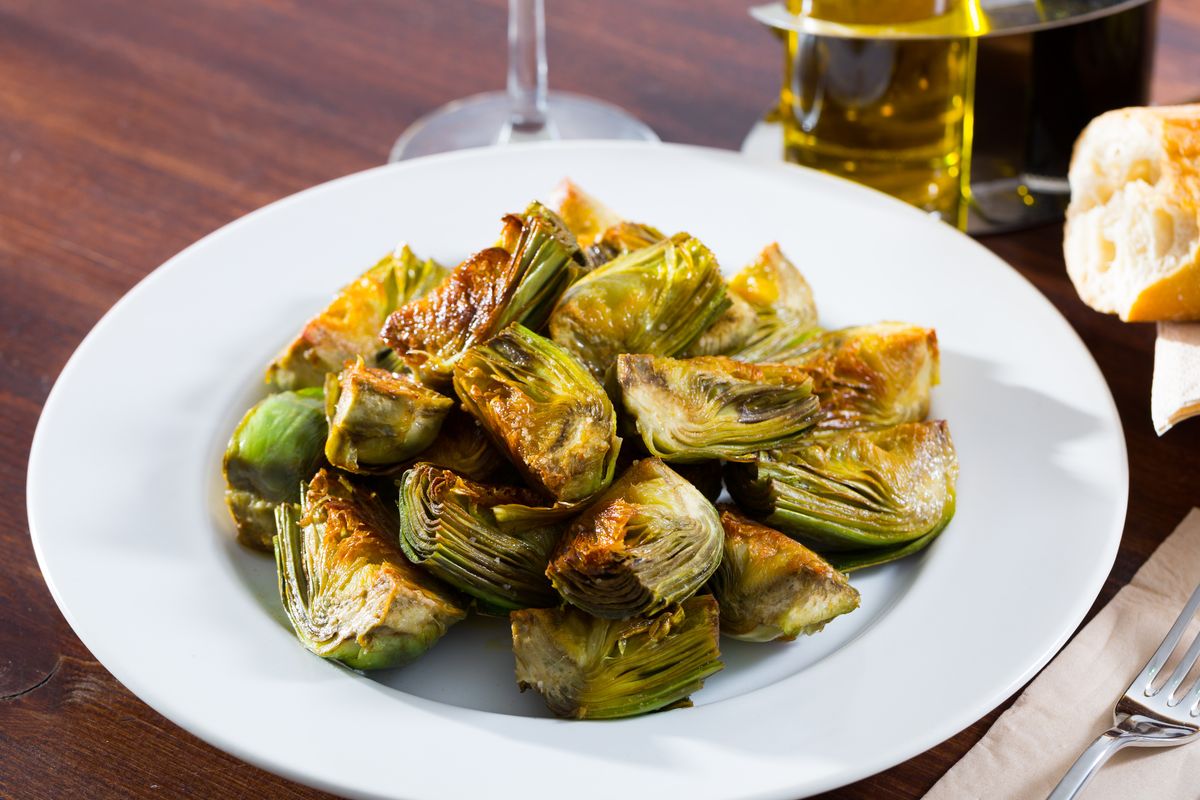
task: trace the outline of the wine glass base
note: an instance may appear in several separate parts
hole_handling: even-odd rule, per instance
[[[512,130],[509,124],[510,101],[506,92],[492,92],[473,96],[449,103],[417,120],[397,140],[389,157],[390,162],[455,150],[522,141],[586,139],[614,139],[658,142],[659,138],[649,127],[618,107],[596,99],[564,92],[548,92],[547,111],[548,125],[536,134],[526,134]]]

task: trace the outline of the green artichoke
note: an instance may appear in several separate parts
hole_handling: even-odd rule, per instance
[[[274,544],[281,600],[298,639],[314,654],[363,670],[400,666],[415,659],[440,639],[449,627],[464,617],[467,609],[453,590],[409,563],[394,542],[395,519],[377,495],[321,469],[308,486],[300,508],[282,503],[276,511],[278,531]]]
[[[297,338],[272,362],[267,371],[267,381],[284,390],[323,386],[327,372],[340,372],[345,362],[360,356],[370,359],[382,348],[378,335],[381,325],[397,307],[424,295],[444,279],[449,270],[433,261],[418,259],[406,245],[402,245],[341,291],[323,312],[308,322]]]
[[[655,457],[638,461],[574,522],[559,543],[546,572],[563,599],[595,616],[612,619],[642,614],[653,615],[694,594],[714,572],[720,562],[723,532],[716,510],[701,492]]]
[[[454,404],[452,400],[412,380],[381,369],[366,367],[361,357],[337,374],[329,373],[326,378],[325,409],[329,430],[324,453],[332,465],[353,472],[376,472],[394,470],[400,463],[427,448],[438,435],[443,419]]]
[[[300,484],[313,476],[321,461],[327,430],[321,389],[305,389],[295,392],[283,392],[269,395],[248,411],[237,426],[227,446],[223,460],[223,470],[226,481],[226,502],[235,523],[239,541],[248,547],[269,551],[275,531],[275,507],[280,503],[297,503],[300,499]]]
[[[929,541],[951,521],[955,507],[955,485],[959,466],[945,421],[902,424],[888,429],[836,432],[817,436],[792,450],[763,452],[754,463],[726,464],[726,485],[738,505],[752,516],[825,554],[848,553],[859,559],[864,551],[902,546],[918,540]],[[845,570],[854,566],[853,562],[840,562]]]
[[[491,442],[487,434],[475,418],[456,407],[449,411],[436,438],[408,467],[413,466],[419,461],[450,469],[473,480],[496,483],[512,483],[519,478],[511,464]]]
[[[709,585],[719,605],[721,634],[749,641],[791,640],[802,634],[809,635],[818,632],[834,618],[859,607],[859,594],[848,582],[845,576],[815,553],[782,533],[748,519],[728,505],[720,508],[725,535],[723,558]]]
[[[702,688],[705,679],[724,667],[719,660],[718,626],[719,610],[711,595],[693,597],[652,618],[640,617],[613,621],[595,618],[571,608],[515,610],[511,615],[517,681],[522,691],[533,687],[541,694],[550,710],[559,717],[600,719],[626,717],[671,707],[691,705],[688,696]]]
[[[550,555],[565,527],[564,510],[533,507],[538,497],[525,489],[483,485],[431,464],[420,463],[405,473],[399,488],[400,544],[408,558],[479,601],[481,609],[489,613],[505,613],[509,610],[555,604],[558,599],[545,574]]]
[[[511,323],[520,322],[536,329],[542,325],[564,289],[579,275],[583,258],[576,241],[557,216],[536,202],[521,217],[507,216],[499,244],[475,254],[453,270],[447,279],[425,297],[402,306],[389,316],[380,336],[424,382],[434,385],[445,385],[460,355],[472,346],[486,341]]]
[[[782,447],[803,436],[818,418],[818,400],[812,393],[812,380],[804,370],[784,365],[754,365],[719,356],[678,359],[658,356],[625,354],[618,357],[616,374],[625,411],[631,416],[648,452],[670,462],[692,462],[715,459],[748,460],[758,451]]]
[[[454,387],[466,410],[480,421],[492,439],[531,483],[563,502],[576,502],[595,495],[611,483],[621,442],[617,436],[615,411],[602,387],[567,350],[519,325],[512,325],[484,344],[476,346],[462,355],[454,370]]]
[[[708,248],[687,234],[678,234],[672,238],[616,258],[587,274],[565,291],[550,317],[551,338],[577,356],[602,381],[621,353],[675,355],[687,349],[729,306],[717,261]]]
[[[812,376],[814,391],[820,399],[821,413],[816,428],[823,430],[886,427],[924,419],[929,412],[931,388],[939,382],[939,355],[936,334],[933,330],[900,323],[883,323],[823,333],[806,343],[807,352],[787,362],[802,367]]]
[[[764,249],[755,261],[736,274],[729,284],[729,293],[740,299],[755,312],[756,318],[752,329],[741,342],[720,352],[748,362],[763,363],[784,361],[802,352],[804,345],[819,331],[817,310],[811,289],[802,275],[781,251],[778,245],[773,243]]]

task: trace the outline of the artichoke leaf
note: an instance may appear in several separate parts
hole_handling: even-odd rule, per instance
[[[813,378],[814,390],[821,402],[821,416],[816,426],[820,430],[885,427],[922,420],[929,414],[931,389],[939,380],[939,352],[935,330],[901,323],[890,322],[826,332],[812,339],[806,345],[807,352],[787,362],[805,368]]]
[[[594,616],[611,619],[656,614],[694,594],[718,567],[724,533],[716,510],[700,491],[657,458],[649,458],[636,462],[594,503],[581,514],[562,537],[546,571],[555,588],[566,601]]]
[[[409,365],[422,381],[434,386],[446,384],[460,355],[474,345],[485,342],[512,322],[520,322],[532,328],[541,327],[564,289],[578,276],[584,259],[574,238],[555,214],[536,202],[522,216],[505,216],[500,244],[472,255],[426,296],[400,307],[388,317],[380,336],[400,360]]]
[[[737,504],[755,518],[824,553],[897,547],[943,530],[954,514],[958,464],[946,422],[905,423],[888,429],[833,432],[814,437],[794,449],[763,452],[754,463],[726,464],[726,485]]]
[[[522,691],[532,688],[540,693],[551,711],[559,717],[600,719],[626,717],[663,709],[690,705],[687,697],[701,688],[706,678],[724,667],[719,660],[718,607],[711,595],[693,597],[655,617],[637,617],[619,620],[597,619],[570,607],[515,611],[510,614],[517,681]]]
[[[230,439],[223,457],[223,472],[226,482],[226,502],[236,527],[238,539],[244,546],[270,552],[275,531],[275,507],[281,503],[298,503],[300,499],[300,483],[310,479],[320,465],[327,430],[321,389],[304,389],[273,394],[260,401],[243,416]]]
[[[324,454],[331,464],[347,471],[368,473],[395,470],[400,464],[428,447],[438,435],[443,419],[454,404],[452,400],[413,380],[382,369],[367,367],[361,357],[346,366],[340,374],[329,373],[326,378],[325,410],[329,428]]]
[[[729,293],[741,300],[756,314],[753,328],[740,343],[730,349],[719,351],[745,361],[757,363],[784,361],[799,354],[807,342],[819,331],[817,310],[810,286],[796,267],[782,252],[775,242],[761,252],[756,260],[736,274],[729,284]]]
[[[564,503],[577,502],[597,494],[611,483],[621,442],[616,433],[616,412],[603,388],[566,349],[515,323],[487,342],[464,353],[454,370],[454,388],[465,409],[478,419],[493,441],[531,483]]]
[[[602,381],[623,352],[671,356],[685,351],[729,306],[716,258],[702,243],[684,232],[603,264],[566,289],[550,317],[550,337],[575,355]]]
[[[268,367],[266,379],[280,391],[322,386],[327,373],[341,370],[345,362],[360,356],[371,358],[381,349],[378,333],[385,320],[397,307],[422,296],[441,282],[450,270],[431,260],[422,260],[415,256],[407,244],[402,244],[392,253],[380,260],[355,281],[343,288],[325,310],[308,322],[298,336]]]
[[[692,462],[715,459],[750,460],[757,451],[783,447],[804,435],[818,418],[819,404],[812,392],[812,380],[803,369],[784,365],[755,365],[720,356],[679,359],[657,356],[624,354],[618,357],[616,374],[624,409],[633,419],[647,451],[667,461]]]
[[[463,618],[467,610],[454,590],[409,563],[394,541],[394,517],[377,495],[321,469],[304,492],[301,507],[283,503],[276,511],[278,532],[274,544],[281,600],[298,639],[313,653],[363,671],[405,665],[425,652],[456,622]]]
[[[606,230],[622,221],[620,216],[568,178],[563,180],[553,192],[552,201],[559,216],[567,228],[575,237],[581,248],[585,249],[592,247]]]
[[[682,354],[689,357],[720,355],[736,353],[743,348],[759,328],[759,316],[757,310],[742,298],[727,288],[726,295],[731,305]],[[753,361],[757,359],[743,357],[743,361]]]
[[[708,584],[720,607],[721,634],[749,641],[789,640],[818,632],[831,620],[859,607],[860,597],[844,575],[815,553],[782,533],[747,518],[730,506],[721,506],[720,511],[725,534],[722,562]]]
[[[400,543],[408,559],[476,599],[482,612],[503,614],[510,610],[555,604],[558,598],[544,573],[551,553],[565,527],[564,515],[551,509],[536,509],[537,496],[525,489],[484,485],[430,464],[420,463],[405,473],[399,487]],[[502,505],[512,512],[502,523],[494,510]]]

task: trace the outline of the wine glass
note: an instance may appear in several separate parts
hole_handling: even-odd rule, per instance
[[[646,125],[616,106],[593,98],[562,92],[548,92],[545,46],[544,0],[509,0],[507,91],[479,94],[449,103],[417,120],[397,140],[389,156],[391,162],[452,150],[513,142],[568,139],[622,139],[659,142],[655,133]]]

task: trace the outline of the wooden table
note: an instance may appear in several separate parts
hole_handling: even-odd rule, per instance
[[[36,565],[27,530],[24,483],[28,450],[40,409],[57,374],[87,331],[122,294],[168,257],[211,230],[257,207],[311,185],[383,162],[394,137],[420,114],[458,96],[503,87],[505,4],[502,0],[191,0],[183,2],[0,0],[0,546],[0,798],[325,797],[247,765],[186,734],[132,696],[84,648],[56,609]],[[778,43],[747,17],[745,3],[552,0],[549,21],[552,85],[598,96],[628,107],[668,140],[733,148],[772,100],[778,77]],[[1060,253],[1060,227],[1049,227],[983,240],[1044,292],[1081,333],[1113,390],[1125,428],[1132,476],[1126,537],[1099,602],[1106,602],[1200,497],[1200,423],[1186,425],[1160,440],[1151,429],[1148,404],[1154,328],[1122,324],[1083,307],[1066,279]],[[1163,103],[1200,97],[1200,6],[1192,0],[1164,0],[1154,98]],[[904,764],[828,796],[843,798],[918,797],[976,742],[996,717],[995,711],[942,745]]]

